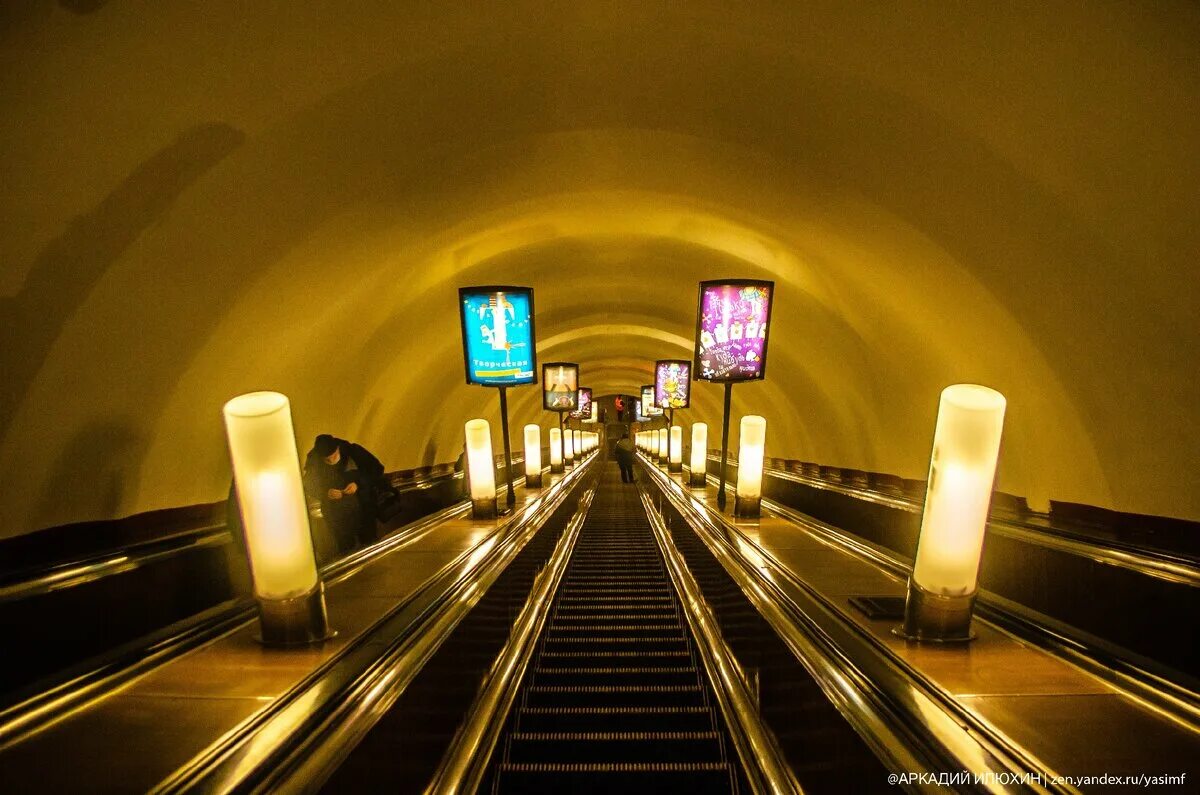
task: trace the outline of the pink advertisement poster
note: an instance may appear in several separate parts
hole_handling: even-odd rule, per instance
[[[739,381],[764,378],[773,283],[766,281],[700,282],[696,340],[696,378],[708,381]]]
[[[660,360],[656,362],[655,381],[655,404],[664,409],[676,409],[687,408],[690,403],[691,362],[684,360]]]

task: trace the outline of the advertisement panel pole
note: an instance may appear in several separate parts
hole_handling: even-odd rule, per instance
[[[511,459],[506,387],[500,386],[499,390],[501,421],[507,487],[506,504],[511,507],[515,505],[515,496],[512,473],[512,463]]]
[[[733,382],[764,380],[767,355],[768,329],[771,323],[771,309],[774,296],[774,283],[770,281],[739,279],[700,281],[697,311],[693,377],[699,380],[725,383],[722,425],[722,447],[717,504],[723,511],[727,502],[726,491],[730,413]]]
[[[506,387],[538,383],[537,368],[534,300],[533,288],[493,285],[459,288],[459,307],[466,379],[468,384],[498,388],[499,393],[507,488],[507,505],[511,508],[516,502],[512,473],[511,443],[508,420]]]
[[[732,382],[725,382],[724,403],[722,425],[722,447],[719,489],[717,499],[718,507],[723,510],[727,504],[726,492],[728,441],[731,406]]]

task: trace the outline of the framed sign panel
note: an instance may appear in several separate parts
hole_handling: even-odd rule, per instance
[[[662,409],[656,405],[654,397],[654,385],[644,385],[641,389],[641,398],[642,412],[644,416],[651,417],[662,415]]]
[[[696,329],[695,370],[694,377],[699,380],[718,382],[732,382],[763,379],[765,375],[768,335],[775,282],[752,280],[700,281]]]
[[[571,412],[578,408],[578,364],[569,362],[550,362],[542,364],[543,408],[548,411]]]
[[[533,288],[505,286],[460,287],[459,296],[466,379],[468,383],[489,386],[508,386],[537,383],[534,320]]]
[[[586,419],[591,417],[592,405],[592,389],[581,387],[578,390],[577,409],[571,412],[570,417],[577,419]]]
[[[692,362],[685,360],[658,360],[656,364],[654,390],[655,405],[663,409],[680,409],[690,407],[690,389]]]

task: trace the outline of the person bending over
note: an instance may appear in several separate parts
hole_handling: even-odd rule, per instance
[[[341,553],[378,539],[378,516],[377,491],[384,472],[383,464],[362,446],[324,433],[315,438],[313,449],[307,455],[304,470],[305,487],[310,496],[320,501],[323,515]]]

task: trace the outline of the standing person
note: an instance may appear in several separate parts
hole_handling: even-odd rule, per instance
[[[467,452],[465,444],[455,464],[454,471],[462,473],[462,479],[459,484],[458,497],[461,499],[470,499],[470,475],[467,457]]]
[[[323,514],[341,552],[375,541],[378,537],[377,516],[377,491],[385,469],[379,460],[362,446],[325,434],[316,437],[313,448],[307,455],[304,474],[305,486],[310,495],[320,501]]]
[[[615,446],[615,453],[621,472],[621,478],[623,483],[634,483],[635,479],[633,470],[635,450],[634,445],[627,430]]]

